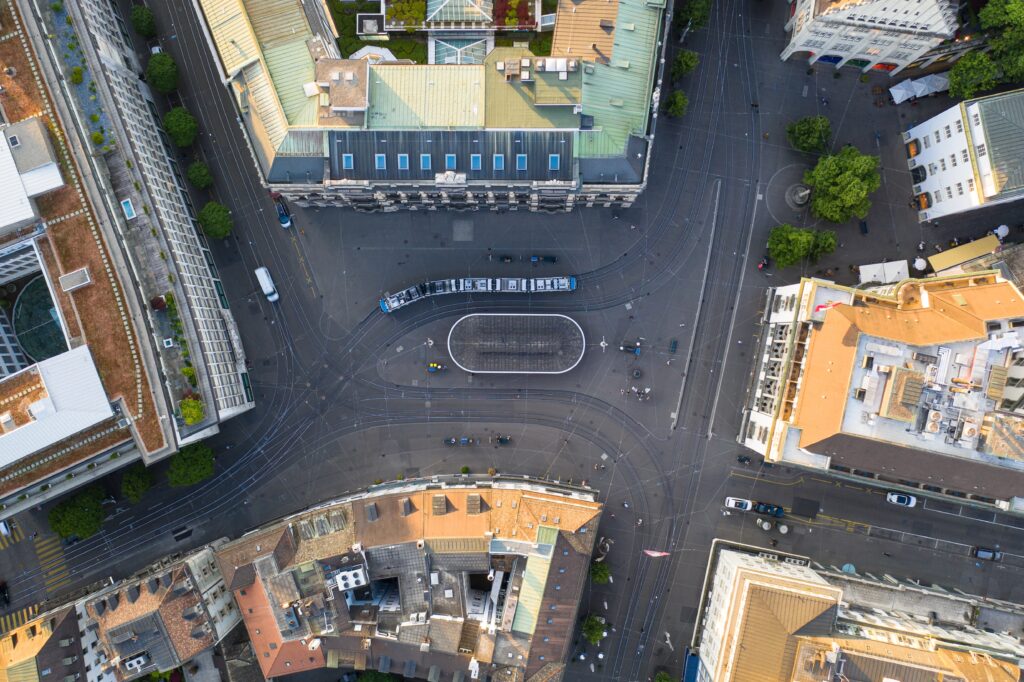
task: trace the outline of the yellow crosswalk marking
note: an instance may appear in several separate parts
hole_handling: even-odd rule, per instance
[[[41,569],[45,588],[49,595],[55,590],[71,583],[70,571],[64,560],[63,547],[58,537],[54,535],[43,537],[37,537],[34,543],[38,561]]]
[[[11,530],[11,536],[0,535],[0,551],[24,539],[24,534],[20,527],[21,526],[14,526]]]

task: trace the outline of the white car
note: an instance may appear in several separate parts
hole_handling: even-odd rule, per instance
[[[916,507],[917,499],[915,496],[904,493],[894,492],[888,492],[886,495],[886,501],[889,503],[910,508]]]
[[[748,511],[752,509],[753,503],[747,499],[731,497],[727,497],[725,500],[725,508],[734,509],[741,511]]]

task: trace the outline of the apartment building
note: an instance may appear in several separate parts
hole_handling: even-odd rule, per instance
[[[906,131],[903,135],[913,181],[919,221],[933,221],[984,206],[1015,201],[1024,197],[1024,141],[1021,131],[1024,126],[1024,89],[965,101]]]
[[[716,540],[713,547],[694,641],[699,659],[698,682],[737,682],[751,680],[770,680],[780,682],[818,682],[822,680],[956,680],[960,682],[1015,682],[1021,678],[1020,661],[1024,646],[1010,633],[987,631],[977,623],[978,614],[992,607],[1020,617],[1020,607],[1006,604],[987,606],[984,601],[962,592],[922,586],[908,581],[887,580],[813,567],[808,560],[749,548],[735,548]]]
[[[1023,367],[1024,296],[1014,284],[993,270],[898,282],[884,287],[853,289],[818,279],[804,278],[800,283],[768,290],[760,340],[739,441],[771,461],[883,481],[889,485],[917,488],[1012,509],[1024,509],[1024,414],[1019,367]]]
[[[849,66],[858,68],[865,72],[874,70],[895,74],[908,67],[926,66],[938,60],[954,60],[973,47],[970,41],[956,41],[958,1],[947,0],[792,0],[786,29],[790,34],[789,42],[780,57],[784,60],[795,57],[814,63],[832,64],[837,68]]]
[[[155,673],[168,672],[187,664],[210,652],[241,620],[238,608],[226,587],[213,552],[224,541],[218,541],[179,560],[156,563],[132,578],[86,596],[75,604],[78,642],[86,667],[85,682],[126,682]],[[215,673],[209,658],[207,675]]]
[[[374,671],[433,681],[482,679],[559,680],[563,675],[601,511],[594,491],[526,479],[448,477],[392,483],[311,509],[252,532],[218,549],[217,556],[224,577],[240,608],[260,668],[267,679],[327,667]]]
[[[318,5],[303,8],[288,0],[269,0],[258,3],[201,0],[216,58],[237,105],[265,185],[300,205],[352,207],[363,210],[473,209],[565,211],[577,204],[629,206],[644,188],[657,99],[656,80],[664,0],[565,0],[555,14],[552,56],[536,56],[524,45],[494,47],[494,31],[537,25],[535,3],[521,2],[524,16],[507,16],[507,3],[429,2],[422,26],[395,24],[385,1],[377,18],[361,18],[384,31],[424,30],[429,34],[429,65],[393,59],[383,42],[352,55],[339,54],[329,16],[315,17]]]
[[[84,681],[86,674],[86,662],[79,644],[78,624],[73,606],[67,605],[38,614],[0,634],[0,678],[11,681],[26,681],[51,680],[63,682]]]

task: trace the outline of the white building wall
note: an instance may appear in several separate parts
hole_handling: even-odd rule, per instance
[[[813,52],[812,63],[824,57],[839,57],[837,68],[852,59],[865,60],[864,72],[878,64],[890,64],[896,67],[889,72],[893,75],[918,60],[929,51],[954,35],[956,28],[956,4],[950,0],[863,0],[859,2],[834,2],[822,7],[822,0],[796,0],[796,8],[787,26],[791,33],[790,41],[780,58],[785,59],[800,51]]]
[[[216,638],[218,642],[242,620],[232,595],[227,589],[212,549],[208,547],[190,556],[187,560],[195,588],[201,593],[208,614],[216,630]]]
[[[910,129],[903,137],[909,144],[916,142],[918,153],[907,161],[910,169],[921,168],[927,173],[925,179],[914,187],[915,195],[928,194],[929,207],[919,211],[919,221],[933,220],[979,206],[982,202],[980,184],[977,179],[972,161],[972,144],[966,120],[959,104]]]

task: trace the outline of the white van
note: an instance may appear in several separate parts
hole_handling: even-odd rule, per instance
[[[254,270],[262,290],[269,302],[275,302],[279,300],[279,294],[269,271],[266,267],[261,267]]]

